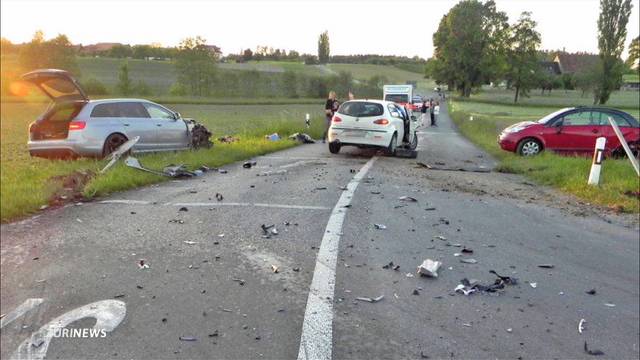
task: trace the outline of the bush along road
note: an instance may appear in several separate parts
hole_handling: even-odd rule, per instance
[[[612,358],[638,358],[638,226],[622,216],[604,215],[548,188],[538,187],[519,175],[490,172],[496,160],[459,135],[444,110],[437,128],[421,129],[418,160],[392,158],[370,151],[346,148],[332,156],[323,144],[304,145],[251,159],[256,163],[247,169],[239,162],[224,167],[227,173],[211,172],[192,180],[177,180],[111,195],[98,201],[49,211],[38,217],[2,225],[2,354],[2,358],[37,356],[52,358],[265,359],[422,358],[588,358],[600,353]],[[38,329],[59,322],[79,330],[96,326],[105,330],[104,336],[72,336]]]

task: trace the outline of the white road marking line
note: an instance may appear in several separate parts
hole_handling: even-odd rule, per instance
[[[24,314],[30,311],[41,304],[44,300],[41,298],[29,298],[11,312],[5,316],[0,320],[0,329],[4,328],[4,327],[23,315]]]
[[[332,339],[333,305],[339,240],[346,212],[345,206],[349,204],[360,181],[372,166],[377,157],[373,157],[364,165],[347,186],[332,211],[318,252],[313,279],[311,284],[306,307],[301,336],[298,356],[298,360],[330,360],[332,356]]]

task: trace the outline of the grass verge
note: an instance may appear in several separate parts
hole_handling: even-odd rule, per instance
[[[592,160],[587,157],[574,157],[562,156],[549,152],[530,158],[526,158],[501,150],[497,143],[497,135],[507,126],[519,121],[539,118],[556,109],[534,107],[479,104],[469,101],[462,102],[452,101],[449,104],[449,113],[460,132],[500,161],[497,170],[525,175],[540,184],[551,186],[580,198],[587,202],[608,207],[618,211],[636,213],[640,211],[639,199],[624,194],[628,192],[637,192],[640,184],[635,172],[627,159],[607,159],[603,165],[600,186],[587,186],[587,180]]]

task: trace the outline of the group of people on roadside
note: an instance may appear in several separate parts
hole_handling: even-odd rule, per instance
[[[434,126],[437,127],[437,118],[440,112],[440,108],[439,101],[436,101],[432,98],[428,100],[423,98],[423,102],[421,108],[421,120],[423,124],[427,122],[427,113],[429,113],[430,119],[430,126]]]

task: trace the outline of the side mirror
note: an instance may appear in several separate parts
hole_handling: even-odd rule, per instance
[[[181,119],[181,114],[177,112],[175,112],[174,115],[174,120],[177,120]]]

